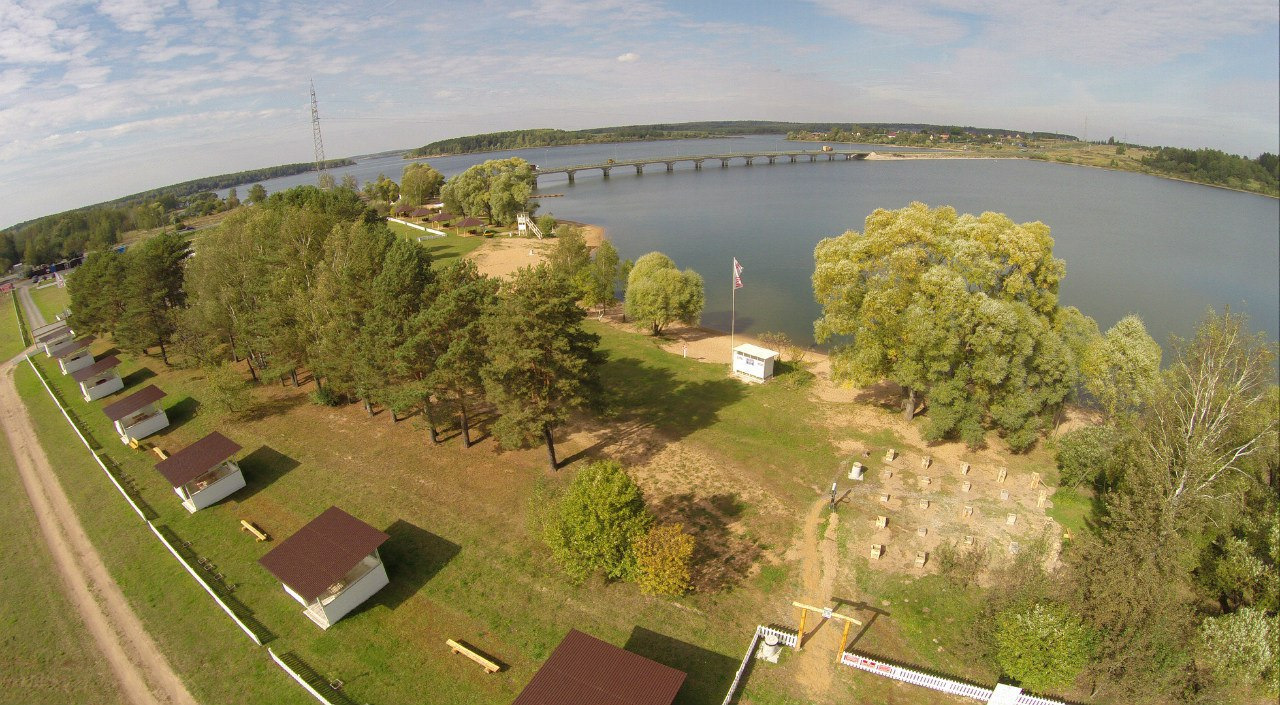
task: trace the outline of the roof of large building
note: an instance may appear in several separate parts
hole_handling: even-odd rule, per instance
[[[95,336],[89,335],[74,341],[69,345],[63,346],[52,356],[57,359],[64,359],[86,348],[94,342]]]
[[[241,446],[215,431],[156,464],[156,469],[176,488],[184,485],[225,461],[241,450]]]
[[[76,382],[84,382],[94,378],[101,373],[114,368],[121,364],[117,356],[113,355],[97,361],[86,367],[71,373],[72,379]]]
[[[283,583],[305,600],[312,600],[320,596],[332,585],[338,582],[365,557],[391,537],[336,507],[330,507],[262,557],[258,561]]]
[[[687,677],[684,672],[655,662],[573,629],[567,635],[516,699],[512,705],[670,705]]]
[[[165,396],[164,392],[154,385],[149,385],[141,390],[103,408],[104,414],[113,422],[122,419],[139,410],[159,400]]]

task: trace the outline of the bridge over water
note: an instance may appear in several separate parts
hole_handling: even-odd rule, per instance
[[[813,162],[823,159],[827,161],[865,159],[872,152],[840,150],[823,151],[815,150],[797,150],[793,151],[770,151],[673,156],[626,160],[609,160],[602,163],[584,164],[534,169],[535,185],[537,177],[550,174],[565,173],[569,183],[574,183],[576,172],[597,169],[602,172],[604,178],[608,178],[612,169],[617,168],[634,167],[636,175],[643,174],[645,166],[664,164],[668,173],[674,171],[674,165],[681,162],[692,162],[695,170],[701,170],[704,162],[720,161],[720,168],[727,168],[733,160],[742,160],[745,166],[751,166],[757,160],[765,160],[772,165],[780,159],[787,159],[791,163],[807,160]]]

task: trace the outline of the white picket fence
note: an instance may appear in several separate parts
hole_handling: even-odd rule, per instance
[[[733,681],[721,705],[730,705],[736,695],[745,674],[755,656],[756,649],[760,640],[770,635],[776,636],[783,646],[794,647],[797,643],[798,638],[795,633],[785,630],[759,625],[756,630]]]
[[[285,663],[280,657],[276,655],[272,649],[268,647],[268,652],[273,661],[281,668],[309,693],[319,701],[325,705],[334,705],[331,701],[320,692],[318,691],[299,674]]]

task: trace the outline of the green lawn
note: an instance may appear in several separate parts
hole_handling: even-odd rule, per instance
[[[58,314],[62,313],[69,305],[69,294],[67,288],[53,285],[40,289],[32,288],[30,292],[33,300],[47,323],[55,321]]]
[[[22,351],[25,347],[19,325],[16,306],[16,293],[12,292],[7,295],[2,295],[0,307],[0,362],[10,359]]]
[[[434,237],[419,242],[432,256],[435,261],[446,262],[458,257],[464,256],[477,248],[484,242],[484,238],[479,236],[459,236],[450,234],[444,237]],[[416,241],[418,237],[429,234],[406,226],[399,223],[387,221],[387,224],[391,231],[397,235]]]
[[[123,701],[109,668],[97,652],[91,636],[66,597],[16,469],[10,450],[0,432],[0,522],[5,529],[0,536],[0,620],[0,700],[7,702],[52,703],[118,703]]]

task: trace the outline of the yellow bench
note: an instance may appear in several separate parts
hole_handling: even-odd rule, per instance
[[[477,653],[461,643],[451,639],[447,639],[446,643],[451,649],[453,653],[460,653],[466,656],[473,661],[482,666],[487,673],[495,673],[500,670],[500,666],[487,658]]]
[[[152,449],[155,454],[162,460],[168,459],[168,454],[162,449],[158,447],[153,447]]]
[[[243,529],[254,535],[259,542],[269,540],[269,536],[250,521],[243,519],[239,521]]]

